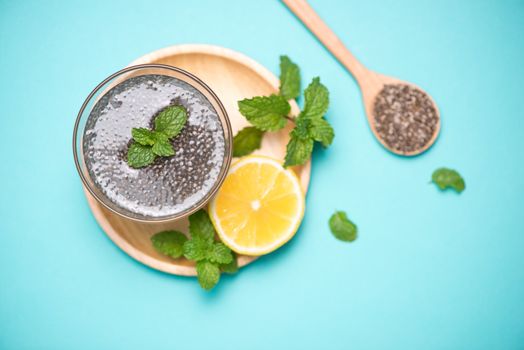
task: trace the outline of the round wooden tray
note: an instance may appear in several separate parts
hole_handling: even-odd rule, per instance
[[[279,80],[267,69],[247,56],[225,48],[207,45],[188,44],[174,46],[158,50],[137,59],[131,65],[151,63],[165,64],[181,68],[199,77],[216,93],[226,109],[232,125],[233,134],[248,124],[244,117],[238,112],[237,101],[259,95],[267,95],[278,92]],[[116,245],[136,260],[152,268],[172,274],[191,276],[197,275],[194,264],[184,259],[173,259],[157,253],[152,246],[150,237],[157,232],[172,229],[187,232],[187,218],[167,223],[143,223],[127,219],[111,212],[96,201],[89,192],[85,190],[88,203],[96,219],[103,230]],[[292,126],[288,125],[285,129],[279,132],[265,134],[261,149],[255,153],[266,155],[278,159],[283,159]],[[293,169],[300,178],[302,188],[306,194],[310,178],[311,162]],[[253,261],[257,257],[239,256],[238,261],[240,267]],[[296,115],[299,111],[297,104],[292,100],[292,114]]]

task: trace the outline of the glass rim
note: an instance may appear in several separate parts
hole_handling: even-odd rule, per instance
[[[163,64],[139,64],[126,67],[110,75],[97,85],[89,94],[83,103],[77,115],[74,126],[72,143],[75,166],[80,177],[83,185],[96,200],[100,204],[111,212],[130,220],[146,223],[160,223],[172,221],[186,217],[204,207],[215,194],[221,186],[224,181],[230,167],[232,156],[232,129],[230,120],[226,110],[222,103],[216,94],[208,85],[195,75],[177,67]],[[208,193],[194,205],[178,213],[166,216],[147,218],[144,214],[139,217],[131,216],[108,205],[101,197],[91,186],[81,166],[77,147],[78,137],[78,133],[82,117],[89,103],[92,99],[105,85],[123,74],[141,69],[167,69],[178,73],[195,81],[203,87],[211,96],[219,107],[224,118],[219,118],[225,134],[229,135],[225,150],[224,161],[217,179]],[[189,82],[184,81],[199,91],[200,89]]]

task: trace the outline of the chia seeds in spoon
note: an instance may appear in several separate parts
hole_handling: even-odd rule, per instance
[[[83,150],[87,170],[96,187],[112,202],[133,216],[160,217],[175,215],[197,204],[206,196],[216,183],[225,157],[224,131],[217,112],[203,94],[187,83],[172,77],[161,75],[146,75],[131,78],[112,88],[96,103],[88,118],[83,139]],[[151,128],[155,116],[159,111],[172,104],[183,105],[188,111],[188,120],[183,129],[171,142],[176,154],[170,157],[158,157],[152,165],[138,169],[131,168],[126,161],[126,155],[131,139],[131,129],[135,127]]]
[[[439,117],[436,109],[433,103],[426,93],[418,89],[406,84],[389,84],[384,86],[375,99],[374,104],[373,113],[376,130],[379,136],[390,149],[402,153],[410,153],[419,151],[425,148],[436,133]]]

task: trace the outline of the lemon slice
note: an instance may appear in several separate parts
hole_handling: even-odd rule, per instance
[[[292,170],[284,169],[280,162],[270,158],[261,156],[249,156],[240,159],[233,164],[222,186],[210,204],[209,209],[210,216],[221,240],[235,252],[247,255],[262,255],[274,251],[292,238],[298,229],[304,214],[305,202],[298,178]]]

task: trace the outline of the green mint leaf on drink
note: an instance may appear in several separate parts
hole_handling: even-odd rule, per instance
[[[229,274],[234,274],[238,272],[238,262],[235,253],[231,252],[232,254],[232,259],[230,263],[226,264],[221,264],[220,267],[221,272]]]
[[[155,127],[155,131],[164,133],[168,138],[172,138],[178,135],[183,128],[187,121],[187,112],[184,107],[179,105],[169,106],[164,109],[159,113],[155,119],[154,123]]]
[[[176,231],[166,231],[155,234],[151,239],[153,246],[158,252],[173,258],[180,258],[183,254],[183,248],[184,244],[187,240],[187,237],[183,233]]]
[[[152,137],[154,141],[154,144],[158,143],[167,142],[169,141],[169,137],[165,134],[162,132],[156,131],[152,131]]]
[[[316,76],[304,91],[304,107],[302,112],[304,117],[311,118],[320,118],[324,116],[328,109],[329,105],[329,91],[324,85],[320,83],[320,78]]]
[[[212,289],[218,282],[220,278],[220,269],[217,264],[210,262],[206,260],[202,260],[197,262],[196,266],[198,282],[202,288],[208,291]]]
[[[334,130],[330,124],[326,120],[322,118],[316,118],[311,120],[308,131],[309,135],[313,140],[321,143],[324,148],[330,146],[333,141],[335,135]]]
[[[233,260],[233,256],[231,250],[226,246],[222,243],[215,243],[208,252],[207,255],[207,259],[211,262],[221,264],[229,264]]]
[[[233,157],[241,157],[247,155],[260,148],[262,139],[264,132],[260,130],[255,127],[251,126],[252,127],[246,127],[241,130],[234,136],[233,143]]]
[[[169,106],[160,111],[154,120],[155,130],[150,130],[146,128],[133,128],[131,132],[134,141],[130,146],[128,150],[127,159],[129,166],[136,168],[141,168],[149,165],[153,163],[157,156],[166,157],[173,156],[175,151],[170,140],[178,135],[187,121],[187,110],[182,106]]]
[[[128,165],[134,168],[141,168],[147,166],[151,164],[155,161],[156,157],[152,150],[152,146],[145,146],[140,144],[136,142],[133,142],[128,149],[127,158]]]
[[[280,56],[280,86],[279,90],[281,96],[288,100],[297,98],[300,94],[300,71],[298,66],[294,63],[286,56]]]
[[[440,190],[445,190],[449,188],[454,189],[457,193],[461,193],[465,188],[465,182],[461,175],[455,170],[443,167],[438,169],[433,172],[432,177],[432,182],[438,186]]]
[[[304,164],[311,156],[313,149],[314,141],[310,138],[302,138],[294,129],[290,134],[291,138],[287,145],[285,158],[284,167],[286,167]]]
[[[357,237],[357,227],[352,221],[348,219],[346,213],[342,211],[336,211],[331,217],[329,221],[329,226],[332,233],[338,240],[349,242],[354,241]]]
[[[171,143],[167,140],[165,141],[159,141],[155,143],[152,147],[152,150],[155,155],[160,156],[166,157],[174,155],[175,153],[174,149]]]
[[[135,141],[140,144],[146,146],[153,146],[155,143],[155,132],[150,130],[146,128],[133,128],[132,131],[132,136],[134,140]]]
[[[285,97],[278,95],[272,95],[268,96],[261,96],[242,100],[238,102],[239,110],[242,115],[254,126],[260,130],[265,131],[276,131],[281,129],[286,125],[287,121],[286,117],[290,112],[290,106]]]
[[[152,147],[153,153],[154,153],[158,156],[162,156],[166,157],[174,155],[175,153],[174,149],[168,137],[162,132],[157,131],[153,131],[153,134],[154,144]]]

